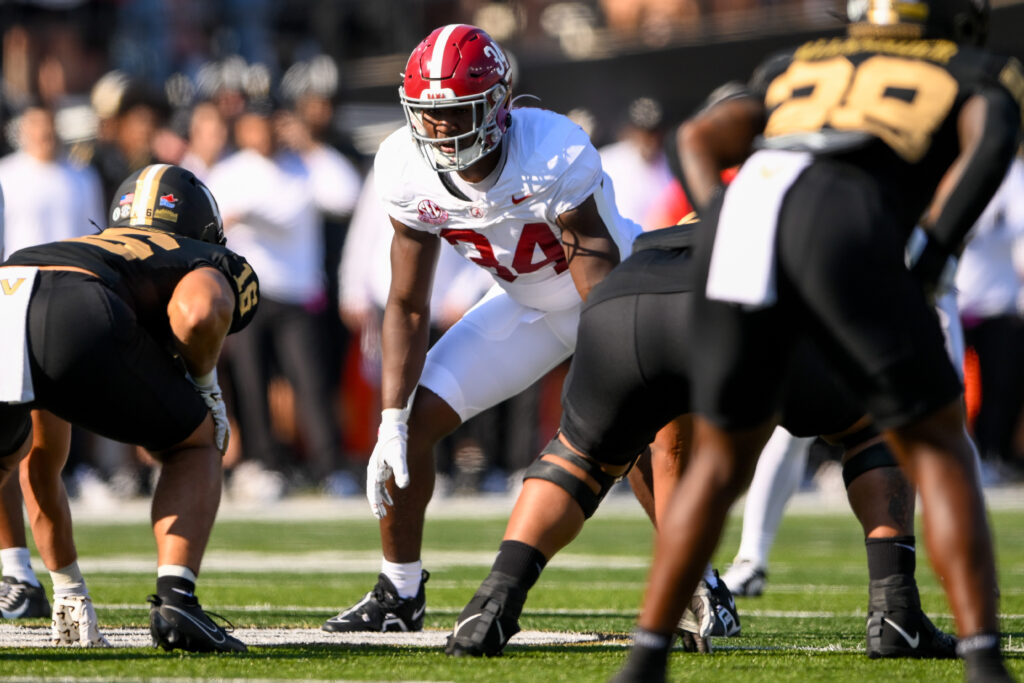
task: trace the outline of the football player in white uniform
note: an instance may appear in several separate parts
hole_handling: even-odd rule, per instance
[[[449,25],[434,30],[410,55],[399,93],[408,124],[383,142],[374,160],[378,191],[395,228],[391,251],[392,278],[383,321],[382,420],[367,472],[367,496],[380,525],[384,558],[377,585],[359,603],[325,622],[325,631],[412,631],[422,629],[426,578],[420,556],[425,510],[433,492],[435,475],[432,451],[437,442],[467,419],[528,387],[574,352],[581,301],[627,252],[640,227],[617,214],[611,184],[586,133],[566,117],[539,109],[511,109],[510,65],[501,48],[481,29],[466,25]],[[491,272],[497,284],[427,352],[430,287],[442,243],[448,242],[464,257]]]

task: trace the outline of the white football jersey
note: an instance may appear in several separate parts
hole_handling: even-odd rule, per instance
[[[611,180],[603,173],[599,156],[586,133],[568,118],[546,110],[526,108],[514,110],[510,127],[504,138],[506,160],[493,186],[468,201],[454,196],[425,162],[407,127],[400,128],[382,143],[374,160],[378,192],[389,215],[412,229],[430,232],[446,240],[465,258],[490,271],[497,283],[518,303],[542,310],[563,310],[581,302],[571,278],[561,244],[561,231],[555,219],[594,194],[598,209],[623,258],[629,255],[633,238],[641,231],[639,226],[621,216],[615,206]]]

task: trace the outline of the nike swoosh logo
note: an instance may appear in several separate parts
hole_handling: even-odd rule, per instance
[[[10,619],[16,619],[25,614],[29,606],[28,600],[26,600],[16,609],[12,610],[0,609],[0,614],[2,614],[3,618]]]
[[[214,640],[214,642],[219,644],[226,641],[226,635],[217,628],[212,629],[185,611],[170,605],[165,605],[167,609],[172,610],[184,616],[193,623],[198,626]]]
[[[904,548],[912,552],[916,552],[916,551],[915,547],[910,545],[898,543],[894,543],[895,546]]]
[[[883,617],[883,621],[887,622],[891,626],[905,639],[912,649],[916,649],[918,647],[920,640],[920,635],[918,632],[912,637],[901,627],[890,619]]]
[[[480,617],[481,616],[480,612],[469,617],[465,620],[461,622],[457,622],[454,629],[454,635],[458,634],[462,627],[471,621]]]
[[[518,198],[513,195],[511,199],[512,202],[515,206],[524,201],[532,196],[532,194],[527,194]]]
[[[412,621],[415,621],[420,618],[424,614],[425,610],[425,604],[422,606],[412,614]]]

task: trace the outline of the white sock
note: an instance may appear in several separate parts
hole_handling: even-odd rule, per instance
[[[710,562],[709,562],[705,569],[704,577],[703,578],[707,585],[712,589],[716,588],[718,584],[718,580],[714,573],[713,567]]]
[[[31,557],[28,547],[15,547],[0,550],[0,564],[3,576],[9,576],[20,582],[28,583],[35,587],[41,585],[31,566]]]
[[[782,428],[777,428],[761,453],[745,502],[741,540],[737,558],[748,560],[757,566],[767,567],[767,561],[785,506],[799,484],[806,466],[807,454],[813,438],[795,438]]]
[[[75,561],[65,567],[49,572],[53,583],[53,593],[55,597],[70,595],[88,595],[88,591],[86,587],[84,578],[76,561]]]
[[[415,597],[419,590],[422,572],[422,561],[407,563],[394,563],[382,558],[381,571],[394,585],[400,597],[406,599]]]

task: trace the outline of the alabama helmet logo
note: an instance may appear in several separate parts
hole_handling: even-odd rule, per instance
[[[448,221],[449,217],[448,213],[433,201],[429,199],[425,199],[420,201],[417,207],[419,214],[419,220],[434,225],[440,225]]]

